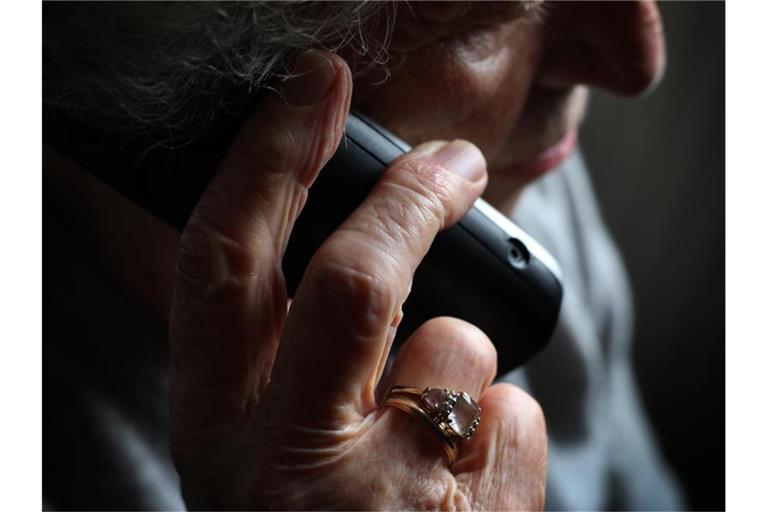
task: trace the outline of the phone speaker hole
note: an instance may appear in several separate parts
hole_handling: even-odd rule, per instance
[[[509,238],[509,259],[511,264],[518,268],[526,267],[529,262],[530,258],[530,253],[524,244],[519,240],[515,238]]]

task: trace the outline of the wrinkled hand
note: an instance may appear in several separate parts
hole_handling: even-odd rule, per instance
[[[352,84],[349,70],[341,58],[323,52],[307,52],[296,62],[300,75],[286,83],[285,100],[270,92],[244,125],[182,234],[170,327],[172,342],[172,450],[188,505],[193,508],[278,509],[421,509],[426,508],[537,509],[543,506],[546,466],[546,437],[543,417],[537,403],[522,391],[507,384],[490,385],[497,371],[495,347],[479,329],[457,319],[441,318],[425,323],[406,343],[385,376],[383,370],[413,273],[439,230],[457,221],[483,191],[487,180],[484,160],[478,149],[464,141],[426,143],[390,165],[366,200],[313,256],[289,310],[280,262],[292,227],[306,199],[308,188],[339,143],[349,108]],[[461,444],[458,462],[448,469],[439,443],[430,430],[400,410],[377,407],[374,391],[394,385],[446,387],[465,391],[479,400],[484,415],[475,438]]]

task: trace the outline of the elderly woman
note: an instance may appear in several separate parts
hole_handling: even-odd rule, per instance
[[[674,508],[680,505],[648,433],[628,367],[629,307],[624,271],[599,218],[581,160],[573,151],[589,85],[626,95],[640,94],[659,80],[665,59],[657,7],[651,2],[544,4],[526,1],[494,3],[47,4],[44,13],[44,94],[47,141],[62,140],[61,127],[72,121],[102,134],[84,150],[111,159],[107,146],[139,146],[146,157],[158,146],[177,146],[181,152],[226,133],[230,150],[209,169],[216,173],[180,235],[89,175],[53,145],[45,147],[46,219],[45,500],[51,508],[417,509],[428,508],[511,509],[628,507]],[[481,195],[529,229],[561,260],[567,294],[551,346],[521,371],[497,376],[495,345],[478,328],[454,318],[436,318],[419,327],[387,365],[391,345],[415,270],[437,233],[458,220]],[[416,147],[389,167],[367,198],[315,254],[292,300],[288,299],[280,264],[286,244],[315,178],[339,144],[351,104]],[[482,407],[481,423],[472,439],[458,441],[447,462],[438,432],[395,407],[382,407],[384,392],[398,385],[463,391]],[[164,324],[170,329],[170,382],[163,341]],[[180,487],[164,446],[168,436]]]

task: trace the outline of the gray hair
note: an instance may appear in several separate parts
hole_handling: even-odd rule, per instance
[[[383,67],[388,57],[387,47],[397,6],[389,2],[260,2],[226,3],[165,2],[70,3],[45,2],[43,21],[43,98],[46,111],[61,112],[75,120],[122,137],[159,137],[178,142],[195,137],[220,115],[241,108],[244,100],[277,78],[290,75],[289,63],[304,49],[320,47],[334,52],[344,47],[346,53],[370,66]]]

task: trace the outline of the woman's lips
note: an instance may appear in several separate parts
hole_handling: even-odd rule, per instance
[[[529,180],[536,178],[555,168],[567,158],[576,146],[578,138],[578,128],[573,128],[565,133],[565,135],[555,144],[535,154],[523,161],[506,168],[504,174],[513,174],[519,177]]]

